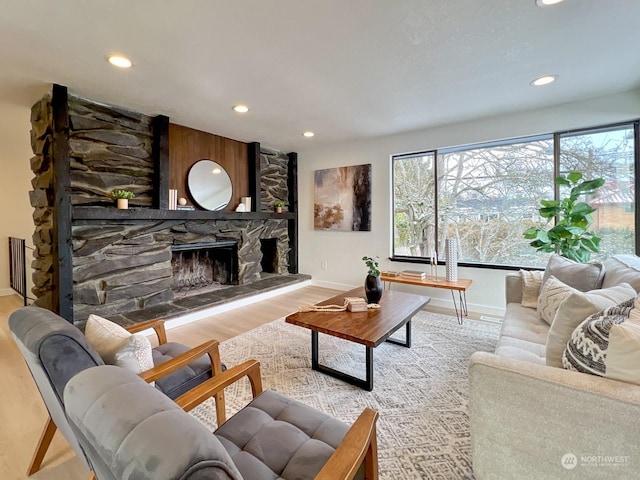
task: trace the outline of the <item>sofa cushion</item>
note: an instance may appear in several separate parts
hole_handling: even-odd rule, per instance
[[[623,381],[640,385],[640,324],[635,318],[630,321],[630,314],[634,306],[635,297],[627,301],[606,309],[602,312],[590,316],[574,330],[563,355],[563,366],[567,369]]]
[[[558,309],[561,303],[572,293],[577,291],[577,290],[567,285],[552,275],[543,285],[538,299],[537,308],[537,312],[541,319],[545,321],[547,324],[551,325]]]
[[[541,364],[545,364],[545,346],[549,325],[539,318],[535,310],[525,307],[518,303],[508,303],[506,309],[505,316],[495,353],[501,356]]]
[[[598,262],[586,263],[578,263],[554,253],[549,259],[543,277],[543,285],[552,276],[566,284],[580,291],[588,291],[601,288],[605,274],[605,268],[603,264]]]
[[[546,343],[549,326],[545,321],[541,320],[534,309],[523,307],[519,304],[508,304],[505,313],[505,320],[502,325],[500,335],[502,337],[510,337],[530,342],[536,343],[544,347]]]
[[[151,345],[147,337],[137,334],[132,334],[119,325],[96,315],[89,315],[85,328],[85,335],[87,339],[100,355],[105,363],[122,367],[138,374],[154,367]]]
[[[617,255],[607,258],[604,263],[606,271],[602,287],[606,288],[617,285],[621,283],[628,283],[638,292],[640,292],[640,257],[632,255]]]
[[[545,365],[545,346],[539,343],[506,336],[501,336],[498,341],[495,351],[495,354],[506,358],[524,361],[541,365]]]
[[[636,296],[635,290],[628,284],[624,284],[605,289],[593,290],[589,292],[574,291],[560,304],[550,328],[546,346],[546,364],[551,366],[562,367],[562,356],[568,342],[575,328],[589,316],[607,308],[614,306]]]

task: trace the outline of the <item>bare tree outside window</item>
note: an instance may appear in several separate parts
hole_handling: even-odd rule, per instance
[[[434,166],[435,156],[433,152],[393,160],[394,193],[394,256],[426,257],[430,256],[430,248],[434,248],[435,216],[435,189]]]
[[[536,266],[546,263],[547,255],[540,254],[530,247],[522,235],[523,227],[535,225],[541,222],[537,211],[540,199],[553,196],[553,143],[551,138],[535,141],[477,148],[438,155],[438,183],[439,245],[443,247],[445,238],[455,237],[459,248],[459,259],[463,262]]]

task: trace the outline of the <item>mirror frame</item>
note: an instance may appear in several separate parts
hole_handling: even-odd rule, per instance
[[[217,211],[224,210],[229,204],[233,195],[233,186],[230,176],[223,166],[213,160],[207,159],[200,159],[193,164],[190,168],[187,175],[187,187],[189,194],[196,205],[203,209],[211,211]],[[216,167],[220,169],[219,175],[212,177],[218,182],[212,184],[207,181],[207,175],[212,174]]]

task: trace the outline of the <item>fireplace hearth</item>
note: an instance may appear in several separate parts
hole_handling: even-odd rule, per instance
[[[180,298],[225,288],[238,284],[238,248],[237,241],[229,241],[205,242],[172,245],[172,257],[171,261],[173,282],[172,288],[175,298]]]

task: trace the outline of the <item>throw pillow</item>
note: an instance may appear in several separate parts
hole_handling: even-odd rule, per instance
[[[577,291],[577,290],[565,284],[553,276],[551,276],[542,286],[537,304],[537,311],[538,315],[542,320],[551,325],[558,309],[561,303],[572,293]]]
[[[520,274],[522,279],[523,290],[521,304],[522,306],[532,308],[537,308],[537,302],[542,282],[543,274],[545,272],[539,271],[534,271],[520,270]]]
[[[562,356],[568,342],[575,328],[589,316],[610,307],[614,306],[636,296],[636,291],[626,283],[607,289],[593,290],[589,292],[574,291],[560,304],[549,330],[546,345],[546,365],[562,368]]]
[[[90,315],[85,326],[85,336],[107,364],[119,366],[130,370],[137,374],[150,369],[154,367],[151,344],[147,337],[137,334],[132,334],[119,325],[96,315]]]
[[[627,301],[607,309],[589,317],[574,330],[563,355],[563,366],[567,369],[623,381],[640,385],[640,332],[640,322],[629,318],[634,305],[635,297]]]
[[[576,289],[584,292],[601,288],[605,273],[605,269],[603,264],[598,262],[586,263],[578,263],[561,256],[557,254],[553,254],[549,259],[548,263],[545,270],[542,283],[545,284],[552,275],[564,283]]]

